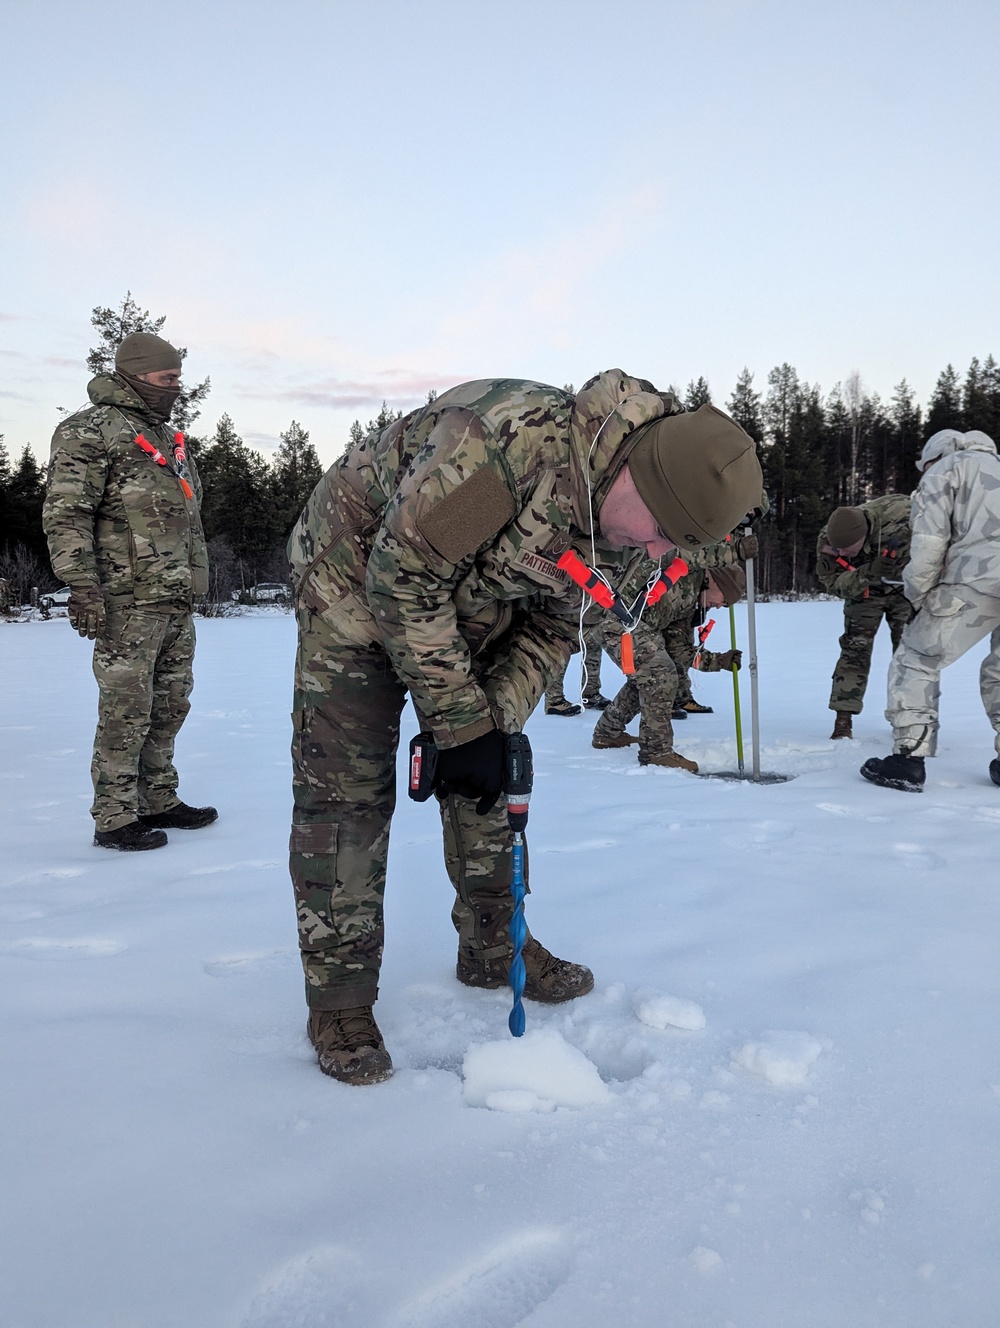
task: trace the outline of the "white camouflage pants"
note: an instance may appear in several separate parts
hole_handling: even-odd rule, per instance
[[[929,757],[936,754],[941,672],[989,635],[991,648],[980,669],[980,690],[985,710],[996,734],[995,747],[1000,755],[1000,598],[982,594],[968,587],[941,584],[929,592],[917,614],[904,629],[900,644],[889,666],[886,718],[893,727],[894,751]]]

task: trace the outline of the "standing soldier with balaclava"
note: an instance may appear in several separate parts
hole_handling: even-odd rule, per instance
[[[193,808],[179,801],[173,755],[175,738],[189,710],[195,640],[192,611],[195,598],[207,591],[207,554],[200,516],[201,487],[193,461],[185,455],[184,436],[169,428],[170,415],[180,391],[181,355],[170,343],[151,333],[132,333],[117,348],[114,374],[99,373],[87,387],[92,404],[61,422],[53,437],[43,520],[54,571],[71,589],[67,616],[80,635],[95,641],[93,665],[99,688],[98,724],[93,755],[95,845],[127,851],[158,848],[167,843],[165,828],[202,828],[217,819],[214,807]]]
[[[913,609],[902,588],[902,573],[910,554],[910,497],[893,493],[854,507],[837,507],[817,539],[817,576],[826,591],[844,600],[844,632],[840,639],[841,652],[834,671],[829,707],[837,715],[831,739],[852,738],[852,716],[861,713],[870,671],[875,636],[884,618],[889,624],[893,651],[898,647],[904,628],[913,616]]]

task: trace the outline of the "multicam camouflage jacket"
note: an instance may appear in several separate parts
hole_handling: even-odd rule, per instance
[[[629,435],[641,425],[682,409],[674,396],[615,369],[593,377],[577,394],[529,381],[502,379],[467,382],[356,444],[319,481],[287,546],[300,604],[323,617],[345,647],[382,645],[425,723],[443,748],[469,741],[493,728],[520,729],[548,682],[561,674],[576,647],[582,592],[555,563],[574,544],[589,562],[592,533],[600,561],[617,561],[593,530],[593,514],[630,451]],[[488,677],[475,664],[489,652]]]
[[[903,578],[908,599],[918,608],[933,587],[967,585],[984,595],[1000,597],[1000,461],[994,441],[982,431],[941,431],[930,438],[925,446],[918,467],[924,472],[912,499],[912,556]],[[954,597],[950,609],[941,598],[936,612],[951,613],[962,604],[960,597]]]
[[[712,568],[733,566],[739,562],[734,542],[728,539],[714,544],[705,545],[695,553],[685,550],[678,553],[690,569],[655,604],[645,607],[642,612],[642,621],[654,630],[663,631],[671,622],[692,614],[699,595],[706,585],[706,572]],[[632,556],[624,570],[618,569],[617,579],[613,567],[607,566],[601,568],[627,606],[639,608],[648,582],[659,566],[640,553]],[[610,623],[619,621],[609,611],[603,611],[602,617]],[[662,560],[663,567],[669,567],[673,557],[669,555]]]
[[[134,391],[117,376],[100,374],[89,383],[88,391],[92,404],[61,422],[53,435],[43,521],[54,571],[68,586],[101,586],[110,597],[127,597],[139,607],[189,605],[208,588],[208,560],[200,516],[201,487],[193,461],[188,457],[184,473],[194,496],[187,498],[177,475],[173,430],[157,421]],[[135,440],[139,433],[163,455],[169,466],[159,465]]]
[[[731,566],[735,560],[731,542],[724,541],[717,544],[704,546],[700,553],[708,562],[706,567],[694,565],[654,604],[643,609],[641,619],[633,634],[638,645],[640,638],[658,638],[672,656],[675,652],[668,631],[676,623],[679,629],[687,622],[687,640],[693,644],[686,659],[676,658],[674,663],[686,669],[691,661],[701,672],[713,672],[722,669],[721,656],[705,648],[694,651],[691,621],[700,593],[707,585],[707,574],[712,566]],[[633,558],[616,589],[626,605],[638,609],[649,580],[657,565],[640,554]],[[613,613],[604,610],[601,623],[604,646],[618,660],[623,626]],[[687,552],[680,555],[688,562]]]
[[[817,543],[817,576],[826,591],[847,601],[900,592],[903,570],[910,557],[910,515],[911,497],[892,493],[860,505],[868,524],[868,534],[860,551],[850,559],[850,565],[843,565],[836,555],[824,551],[829,542],[827,528],[822,528]]]

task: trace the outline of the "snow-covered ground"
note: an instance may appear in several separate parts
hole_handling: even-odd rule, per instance
[[[863,759],[890,749],[882,713],[887,644],[880,637],[868,705],[853,743],[831,743],[827,692],[841,618],[834,602],[760,607],[763,768],[796,776],[785,785],[741,785],[637,766],[634,751],[595,752],[588,743],[594,717],[532,719],[537,778],[529,828],[533,877],[528,924],[550,948],[594,967],[596,992],[564,1009],[528,1005],[528,1036],[515,1045],[506,1033],[507,996],[459,987],[435,810],[401,800],[393,832],[380,1021],[398,1072],[378,1088],[346,1088],[319,1074],[304,1035],[304,1009],[286,864],[290,679],[295,624],[283,613],[200,622],[194,709],[178,744],[184,797],[220,806],[220,822],[151,854],[121,856],[92,848],[88,767],[96,700],[87,647],[62,619],[0,627],[2,1065],[0,1323],[6,1328],[598,1328],[994,1328],[1000,1320],[1000,792],[986,777],[992,748],[970,656],[944,675],[943,747],[920,797],[873,788],[856,774]],[[735,767],[730,682],[710,674],[695,689],[717,712],[677,725],[677,748],[709,770]]]

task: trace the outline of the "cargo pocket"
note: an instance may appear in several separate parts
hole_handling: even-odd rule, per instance
[[[307,953],[314,953],[328,949],[339,940],[333,919],[333,905],[338,893],[337,878],[337,851],[339,826],[335,823],[292,824],[289,843],[291,873],[295,892],[300,948]]]
[[[952,616],[969,607],[968,602],[959,595],[954,587],[950,585],[942,584],[933,588],[925,597],[922,608],[936,617],[947,617]]]
[[[331,856],[336,857],[338,841],[339,823],[292,824],[288,852],[296,854]]]

